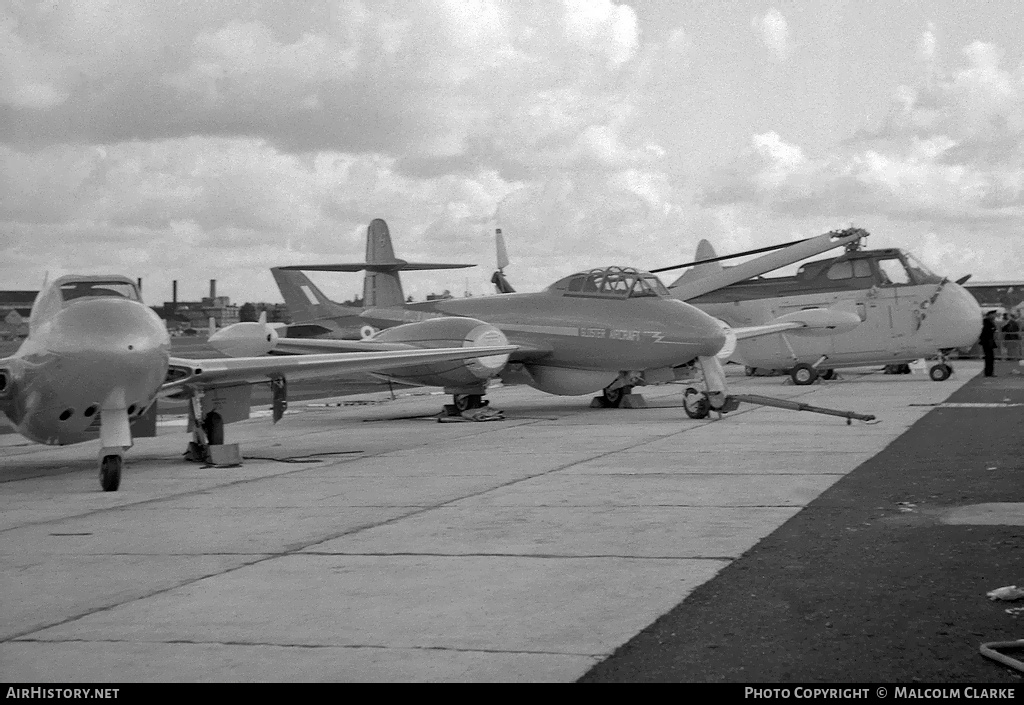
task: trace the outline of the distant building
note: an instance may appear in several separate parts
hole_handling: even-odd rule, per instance
[[[964,286],[977,300],[983,310],[998,308],[1007,310],[1024,308],[1024,279],[1015,281],[967,281]]]
[[[27,291],[9,290],[0,292],[0,338],[9,340],[17,338],[25,338],[28,334],[28,322],[37,291]]]
[[[230,303],[229,296],[216,296],[216,280],[210,280],[210,296],[197,301],[177,301],[177,282],[175,279],[172,290],[172,301],[164,303],[162,308],[157,311],[167,323],[169,330],[190,328],[207,329],[212,316],[218,329],[239,322],[239,306]]]

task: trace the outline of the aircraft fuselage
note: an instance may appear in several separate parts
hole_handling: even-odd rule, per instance
[[[167,374],[170,342],[166,328],[155,312],[141,303],[122,298],[83,298],[70,301],[33,325],[31,333],[10,361],[8,382],[10,401],[3,406],[7,418],[23,436],[40,443],[60,445],[76,443],[95,438],[98,418],[103,408],[126,409],[130,418],[141,415],[154,399]]]
[[[862,321],[854,330],[838,335],[814,337],[780,334],[739,341],[734,359],[751,367],[785,369],[799,363],[813,364],[827,354],[826,367],[901,363],[936,355],[939,351],[972,346],[981,330],[981,311],[974,297],[960,285],[909,265],[906,254],[896,249],[854,252],[834,259],[810,263],[796,276],[748,280],[690,300],[692,304],[735,327],[764,324],[791,312],[812,308],[824,308],[855,313]],[[891,275],[901,274],[906,280],[897,283],[884,276],[880,266],[885,265]]]

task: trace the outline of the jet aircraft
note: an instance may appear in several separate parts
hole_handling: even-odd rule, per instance
[[[442,316],[466,316],[485,320],[500,329],[519,349],[499,376],[507,382],[525,383],[552,394],[577,395],[601,391],[600,405],[618,407],[637,385],[667,382],[689,372],[689,365],[702,355],[726,359],[738,340],[785,330],[801,334],[819,334],[823,331],[848,330],[860,322],[853,313],[816,310],[793,312],[761,325],[731,328],[680,302],[672,302],[663,284],[653,274],[626,267],[605,267],[565,277],[541,292],[408,303],[391,296],[392,305],[364,307],[359,315],[377,333],[369,340],[380,345],[402,342],[404,333],[389,333],[390,326]],[[296,265],[271,269],[295,322],[289,332],[313,322],[325,329],[331,306],[335,306],[301,270],[346,271],[350,265]],[[287,334],[266,346],[264,327],[225,332],[239,339],[242,346],[226,354],[256,355],[270,350],[287,353],[348,349],[345,343],[323,336],[304,341]],[[848,241],[852,237],[827,234],[801,245],[797,254],[774,254],[761,271],[773,269]],[[470,384],[443,384],[459,411],[482,405],[483,381],[473,379]],[[389,232],[380,219],[372,221],[367,234],[368,245]],[[367,279],[367,300],[381,300]],[[503,240],[499,235],[499,267],[503,266]],[[396,272],[388,287],[401,291]],[[319,308],[311,311],[308,301],[316,299]],[[255,347],[246,347],[241,338],[253,341]],[[712,324],[718,328],[713,336],[706,327]]]
[[[119,489],[124,453],[133,443],[133,425],[136,436],[155,436],[155,401],[159,395],[187,399],[193,439],[189,451],[205,460],[212,446],[223,444],[223,424],[249,417],[250,384],[269,382],[274,390],[274,421],[281,419],[286,402],[286,380],[411,367],[423,374],[435,370],[444,375],[464,367],[483,377],[502,367],[513,350],[494,326],[462,317],[453,326],[466,333],[450,347],[432,340],[422,345],[411,343],[396,351],[362,347],[359,352],[303,356],[224,359],[182,359],[171,357],[169,332],[153,310],[143,304],[135,282],[123,276],[68,275],[58,278],[40,292],[33,306],[28,336],[14,355],[0,360],[0,409],[21,435],[35,442],[57,445],[72,444],[99,437],[100,484],[105,492]]]
[[[723,268],[710,243],[703,239],[697,249],[698,264],[670,285],[669,291],[731,326],[758,325],[808,308],[854,313],[860,324],[845,332],[835,331],[823,336],[793,336],[788,333],[740,341],[733,359],[746,365],[749,373],[761,368],[786,370],[796,385],[812,384],[818,377],[832,378],[835,368],[881,364],[890,365],[907,363],[920,358],[939,358],[929,369],[931,380],[946,380],[953,371],[946,357],[952,350],[971,346],[980,335],[982,312],[974,297],[958,283],[934,274],[909,253],[895,248],[862,250],[861,239],[847,244],[843,255],[804,263],[793,276],[747,278],[738,268]]]

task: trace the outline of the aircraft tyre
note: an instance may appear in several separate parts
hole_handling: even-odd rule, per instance
[[[620,408],[625,395],[632,393],[632,386],[622,386],[614,389],[605,388],[602,392],[601,402],[601,406],[605,408]]]
[[[206,435],[208,445],[223,445],[224,441],[224,425],[223,420],[220,414],[216,412],[211,412],[204,417],[203,428]]]
[[[807,363],[801,363],[790,369],[790,375],[792,380],[795,385],[802,386],[809,385],[816,381],[818,374],[817,370]]]
[[[945,363],[941,363],[932,366],[929,371],[929,376],[932,381],[943,381],[949,378],[953,371],[951,366]]]
[[[702,419],[707,417],[710,412],[710,401],[705,394],[692,387],[688,387],[684,392],[683,397],[684,410],[689,418],[694,419]]]
[[[472,395],[458,394],[453,396],[453,404],[458,412],[462,412],[473,409],[484,407],[483,399],[483,395]]]
[[[754,376],[758,368],[749,366],[745,366],[744,373],[745,371],[745,376]]]
[[[106,455],[101,459],[100,470],[100,483],[103,490],[108,492],[117,491],[120,484],[123,459],[120,455]]]
[[[832,380],[835,376],[835,369],[825,369],[820,375],[822,379],[827,380]]]

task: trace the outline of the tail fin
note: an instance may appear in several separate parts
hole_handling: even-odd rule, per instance
[[[336,316],[352,314],[352,309],[330,300],[303,272],[279,267],[270,269],[294,323],[300,323]]]
[[[395,258],[389,230],[385,220],[375,219],[368,225],[366,243],[366,260],[367,268],[364,280],[363,298],[365,307],[401,307],[405,302],[404,295],[399,274],[400,268],[394,266],[404,264]]]
[[[295,265],[275,268],[271,271],[332,271],[347,272],[366,271],[364,282],[364,307],[401,307],[405,302],[399,275],[401,270],[427,270],[454,269],[476,266],[472,264],[427,263],[411,263],[395,257],[387,224],[383,219],[374,219],[367,228],[366,261],[361,263],[306,265]],[[302,298],[296,297],[296,306],[303,300],[303,307],[320,305],[310,303],[304,292],[300,291]],[[323,297],[323,302],[339,306]],[[290,310],[293,305],[285,295]],[[306,279],[313,292],[316,288]],[[279,288],[283,286],[278,279]]]
[[[669,288],[707,277],[711,275],[722,271],[723,267],[719,262],[707,262],[709,263],[699,264],[690,268],[681,276],[671,284]],[[702,239],[698,244],[695,255],[695,261],[699,261],[716,258],[717,255],[711,243],[706,239]]]

